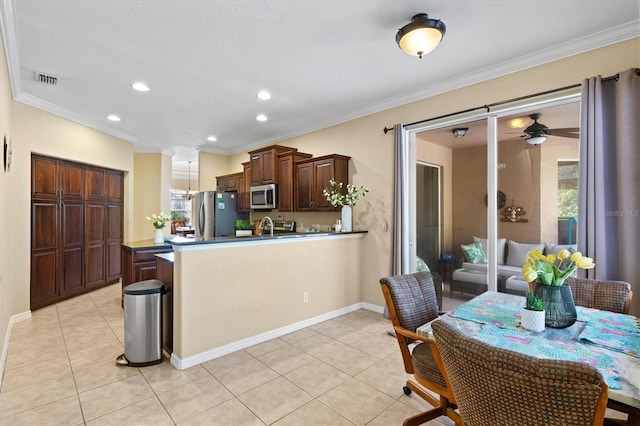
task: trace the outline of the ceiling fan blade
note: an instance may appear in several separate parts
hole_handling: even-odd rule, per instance
[[[575,138],[575,139],[579,138],[579,128],[559,128],[557,129],[550,129],[549,134],[549,135],[568,138]]]

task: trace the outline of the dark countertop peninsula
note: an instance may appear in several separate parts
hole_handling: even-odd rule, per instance
[[[241,237],[232,236],[226,237],[219,237],[200,239],[188,237],[183,237],[177,236],[166,240],[165,243],[177,246],[184,246],[210,244],[252,242],[262,242],[274,240],[282,240],[307,238],[310,239],[321,237],[337,237],[356,234],[364,234],[369,231],[353,231],[351,232],[334,232],[284,233],[276,234],[272,237],[269,235],[256,235]]]

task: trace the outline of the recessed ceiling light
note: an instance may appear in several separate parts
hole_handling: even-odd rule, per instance
[[[107,119],[111,121],[117,122],[121,121],[121,118],[118,116],[114,114],[112,114],[107,116]]]
[[[260,114],[256,116],[256,120],[262,122],[264,122],[268,120],[267,116],[263,114]]]
[[[217,141],[217,138],[215,136],[211,135],[212,136],[208,136],[206,139],[211,142],[213,142]]]
[[[258,92],[256,96],[260,99],[263,100],[267,100],[271,98],[271,94],[268,92],[264,90]]]
[[[141,82],[136,82],[132,84],[131,85],[131,86],[134,90],[142,92],[146,92],[150,90],[150,89],[145,83]]]

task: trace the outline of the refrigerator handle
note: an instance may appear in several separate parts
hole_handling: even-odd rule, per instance
[[[202,200],[201,205],[200,203],[198,222],[199,233],[201,237],[204,237],[205,225],[205,217],[206,219],[205,212],[205,200]]]

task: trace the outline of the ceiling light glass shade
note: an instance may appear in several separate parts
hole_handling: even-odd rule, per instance
[[[114,114],[112,114],[108,116],[107,115],[107,119],[114,122],[118,122],[121,121],[120,117]]]
[[[538,145],[542,143],[546,140],[546,136],[535,136],[526,139],[527,143],[533,145]]]
[[[418,56],[420,59],[424,55],[429,53],[439,45],[446,31],[446,26],[442,21],[438,20],[430,19],[426,13],[414,15],[411,22],[399,30],[396,36],[396,41],[402,51],[411,56]]]
[[[217,138],[215,136],[211,135],[212,136],[208,136],[207,139],[208,141],[213,142],[217,141]]]
[[[260,114],[256,116],[256,120],[262,122],[264,122],[268,120],[267,116],[263,114]]]

